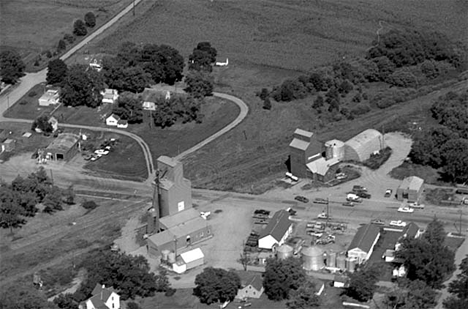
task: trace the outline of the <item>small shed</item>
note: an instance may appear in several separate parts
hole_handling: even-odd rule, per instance
[[[190,251],[180,254],[180,256],[182,260],[186,265],[187,269],[190,269],[204,264],[204,255],[201,249],[197,248]]]
[[[8,138],[4,140],[4,141],[0,143],[0,152],[6,151],[4,152],[9,152],[14,150],[16,146],[16,140]]]
[[[343,275],[335,275],[334,277],[333,286],[337,288],[346,288],[349,282],[349,278]]]
[[[422,194],[424,187],[424,180],[415,176],[411,176],[404,179],[398,188],[396,192],[396,198],[401,201],[406,199],[410,202],[417,202]]]

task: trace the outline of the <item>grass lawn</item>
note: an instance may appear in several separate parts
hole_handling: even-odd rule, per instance
[[[10,118],[15,118],[28,119],[33,120],[44,114],[49,115],[53,110],[56,106],[41,107],[38,100],[44,93],[46,90],[45,83],[41,83],[36,85],[16,103],[8,108],[4,115],[5,117]]]
[[[21,53],[29,71],[38,68],[31,66],[37,56],[48,50],[55,51],[59,40],[67,33],[72,33],[73,29],[73,22],[77,19],[83,19],[86,12],[93,12],[96,16],[96,29],[125,6],[129,4],[133,0],[44,0],[40,1],[20,0],[5,0],[0,5],[0,11],[2,12],[0,22],[0,36],[2,39],[0,43],[0,50],[7,49],[14,49]],[[43,56],[44,60],[42,66],[48,62],[47,57]],[[88,33],[92,30],[88,28]]]

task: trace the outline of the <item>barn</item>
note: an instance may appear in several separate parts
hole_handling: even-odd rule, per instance
[[[345,142],[344,149],[345,155],[344,161],[355,161],[362,162],[368,159],[375,151],[379,151],[384,148],[383,144],[384,142],[382,134],[376,130],[372,129],[369,129],[364,131]]]
[[[45,150],[46,155],[49,160],[59,160],[70,161],[79,151],[79,136],[75,134],[69,133],[62,133],[50,144],[49,144]]]
[[[272,250],[274,247],[282,245],[292,232],[293,228],[293,225],[289,218],[290,215],[288,211],[284,210],[279,210],[281,211],[277,211],[269,222],[266,228],[261,231],[258,242],[259,248],[264,249]]]
[[[366,224],[368,225],[361,226],[350,244],[348,248],[348,257],[357,259],[358,263],[362,263],[367,260],[368,260],[372,253],[375,245],[380,237],[380,229],[377,225],[371,224]]]
[[[423,192],[424,180],[415,176],[411,176],[404,179],[398,188],[396,192],[396,198],[401,201],[406,199],[410,202],[417,202]]]

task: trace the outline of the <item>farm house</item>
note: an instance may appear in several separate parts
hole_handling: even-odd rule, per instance
[[[59,160],[70,161],[79,151],[79,136],[75,134],[69,133],[62,133],[50,144],[47,147],[44,152],[49,160]]]
[[[422,194],[424,185],[424,180],[415,176],[411,176],[404,179],[398,188],[396,192],[396,198],[401,201],[406,199],[410,202],[417,202]]]

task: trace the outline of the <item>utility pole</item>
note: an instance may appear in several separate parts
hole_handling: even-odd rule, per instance
[[[330,219],[329,210],[329,197],[327,197],[327,214],[326,223],[326,227],[329,227],[329,217]]]
[[[135,0],[133,0],[133,16],[135,16]]]

